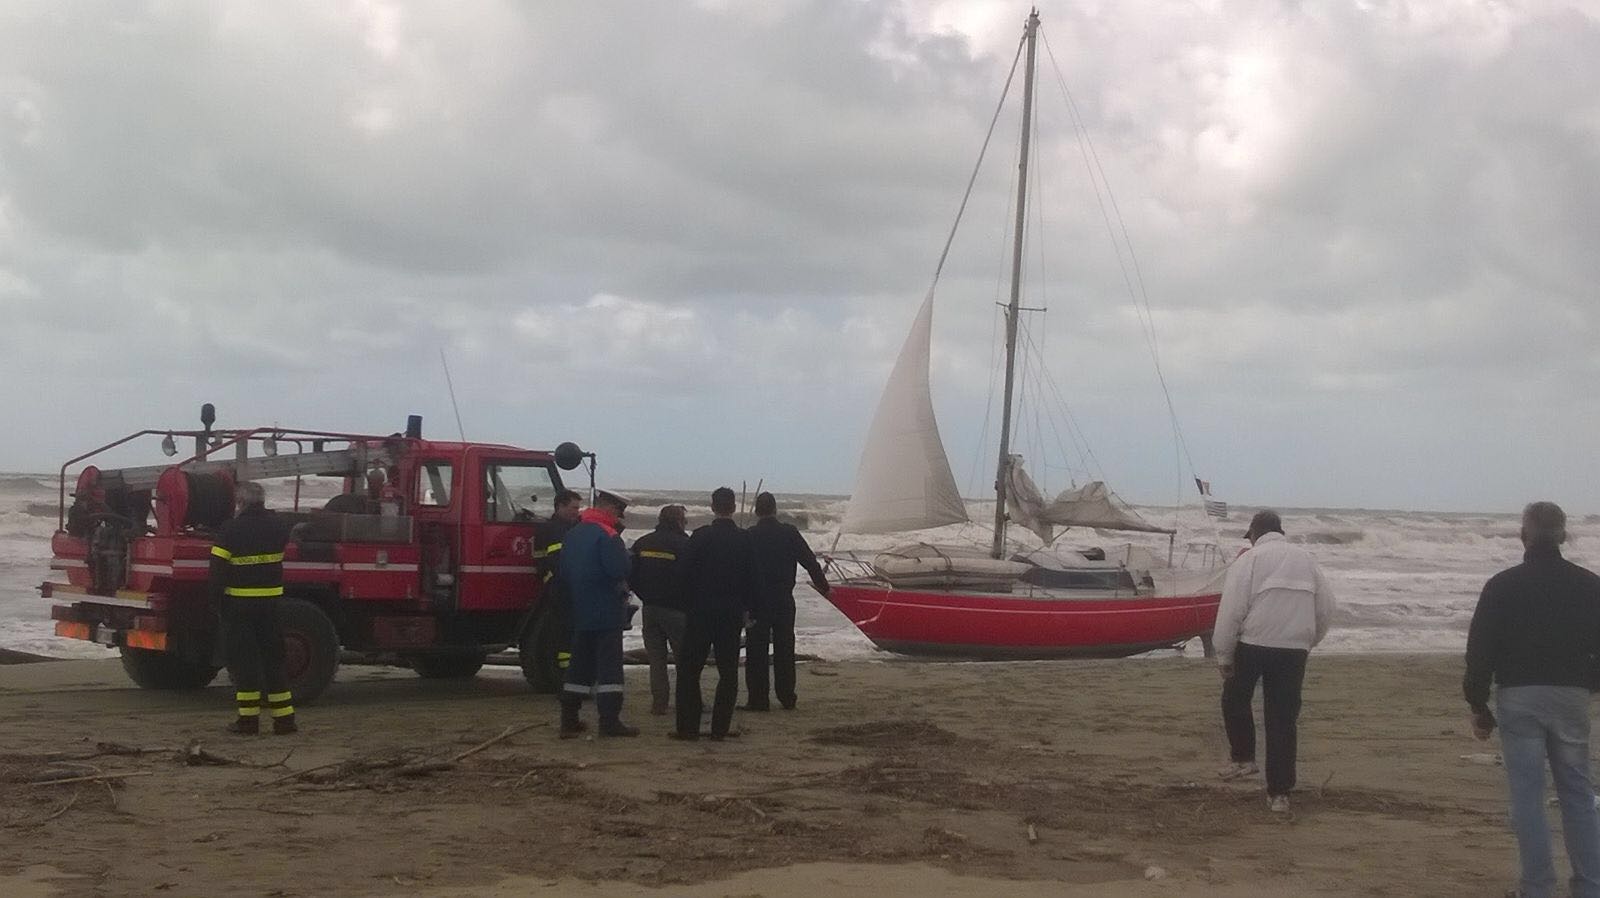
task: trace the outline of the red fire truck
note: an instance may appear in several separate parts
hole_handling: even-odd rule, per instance
[[[62,465],[60,525],[52,540],[54,577],[40,591],[52,600],[56,634],[118,648],[127,673],[141,688],[203,688],[225,665],[219,610],[207,586],[212,533],[233,514],[233,484],[250,479],[268,486],[269,504],[294,525],[284,561],[285,596],[280,605],[286,644],[286,672],[298,703],[311,701],[327,687],[343,658],[402,661],[426,679],[475,676],[490,653],[517,646],[524,674],[537,691],[554,691],[560,684],[557,654],[566,651],[568,616],[555,602],[541,602],[536,530],[564,486],[560,472],[587,467],[592,491],[595,456],[567,442],[548,452],[493,444],[423,440],[420,417],[411,417],[404,432],[383,436],[281,428],[213,429],[214,409],[202,408],[203,430],[141,430]],[[92,459],[159,438],[165,455],[177,456],[179,441],[193,441],[193,455],[175,464],[115,468],[79,467],[69,496],[67,471]],[[343,483],[343,492],[327,500],[301,501],[311,486]]]

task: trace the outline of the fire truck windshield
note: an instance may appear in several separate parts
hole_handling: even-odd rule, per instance
[[[489,522],[524,522],[544,519],[549,516],[556,490],[553,472],[546,466],[528,462],[490,462],[485,465],[485,498],[484,521]]]

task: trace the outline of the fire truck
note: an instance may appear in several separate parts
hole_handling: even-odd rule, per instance
[[[40,589],[52,605],[55,634],[117,648],[127,673],[138,686],[153,689],[196,689],[208,685],[226,665],[219,606],[208,583],[212,535],[233,513],[234,484],[247,480],[264,483],[272,506],[293,525],[284,561],[285,594],[280,603],[288,678],[298,704],[314,700],[331,682],[342,659],[403,662],[425,678],[466,678],[476,675],[489,655],[515,646],[526,679],[537,691],[556,691],[562,678],[556,657],[567,650],[569,615],[558,601],[543,602],[536,530],[564,486],[561,473],[587,467],[592,491],[595,456],[568,442],[548,452],[486,443],[434,441],[422,438],[420,417],[411,416],[404,431],[385,436],[281,428],[213,429],[215,410],[208,404],[202,408],[202,430],[142,430],[70,460],[61,467],[59,528],[53,537],[52,577]],[[92,460],[158,440],[169,459],[192,440],[193,455],[175,463],[116,468],[96,466]],[[340,494],[311,501],[312,488],[341,484]],[[71,493],[67,473],[78,465]]]

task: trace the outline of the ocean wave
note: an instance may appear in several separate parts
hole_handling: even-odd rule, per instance
[[[49,540],[58,528],[54,508],[51,515],[47,517],[16,511],[0,512],[0,537],[19,537]]]

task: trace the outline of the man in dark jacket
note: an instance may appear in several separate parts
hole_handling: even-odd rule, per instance
[[[263,697],[272,720],[275,735],[291,734],[297,731],[292,696],[284,671],[285,645],[278,617],[283,588],[283,558],[289,535],[289,525],[264,506],[264,489],[255,482],[239,482],[235,487],[236,515],[221,526],[211,550],[210,581],[214,598],[220,603],[226,636],[228,665],[236,690],[237,717],[229,730],[242,735],[258,734]]]
[[[560,736],[567,739],[587,729],[578,716],[583,700],[592,694],[595,698],[601,736],[637,736],[639,731],[621,722],[620,713],[623,702],[623,635],[631,615],[627,600],[628,553],[618,533],[627,500],[613,492],[599,491],[594,507],[581,514],[579,523],[564,534],[558,576],[570,600],[574,625],[571,661],[561,697]]]
[[[652,702],[651,715],[664,715],[668,712],[671,692],[667,666],[669,647],[674,658],[682,655],[686,616],[684,599],[678,580],[678,559],[689,539],[686,529],[686,509],[681,505],[668,505],[661,508],[656,529],[635,541],[631,550],[632,559],[630,586],[642,603],[642,637],[649,661]]]
[[[769,492],[762,492],[755,499],[756,522],[749,530],[762,580],[754,624],[746,632],[746,657],[747,711],[770,711],[768,649],[771,644],[772,671],[778,699],[784,709],[791,710],[796,707],[795,629],[796,607],[793,592],[795,586],[797,565],[805,568],[815,589],[825,597],[829,591],[829,586],[814,553],[796,527],[778,520],[775,497]]]
[[[699,681],[710,651],[714,646],[718,673],[710,736],[717,741],[729,736],[738,689],[739,644],[742,627],[749,622],[759,593],[759,579],[751,537],[734,522],[735,493],[725,486],[712,492],[711,505],[716,520],[696,530],[688,540],[680,560],[680,581],[688,602],[684,650],[678,661],[677,701],[675,738],[690,740],[698,739],[703,701]]]
[[[1560,546],[1566,539],[1566,514],[1552,502],[1534,502],[1524,509],[1521,531],[1525,562],[1491,577],[1484,588],[1470,626],[1463,686],[1476,736],[1486,740],[1498,723],[1488,704],[1493,684],[1511,805],[1510,821],[1518,842],[1521,870],[1520,897],[1539,898],[1555,895],[1556,879],[1544,806],[1545,767],[1548,762],[1561,810],[1567,853],[1572,866],[1571,893],[1576,898],[1600,898],[1600,813],[1596,809],[1590,772],[1588,707],[1596,661],[1600,656],[1600,576],[1562,558]]]
[[[581,511],[582,496],[574,490],[562,489],[555,496],[552,517],[536,524],[533,549],[541,584],[540,601],[554,617],[553,625],[563,640],[557,651],[556,667],[560,671],[567,670],[571,658],[569,635],[572,629],[570,603],[563,583],[556,577],[565,534],[578,523]]]

